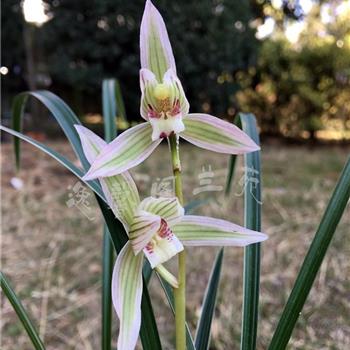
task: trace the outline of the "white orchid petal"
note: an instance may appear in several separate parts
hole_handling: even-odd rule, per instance
[[[181,221],[173,226],[172,227],[173,231],[185,246],[245,246],[250,244],[265,241],[268,237],[266,234],[248,229],[244,227],[234,224],[224,220],[201,216],[185,215]]]
[[[121,174],[105,178],[99,178],[100,183],[108,204],[117,218],[121,221],[126,229],[127,230],[133,218],[134,212],[140,201],[138,192],[136,185],[128,171]],[[107,144],[104,140],[82,125],[74,125],[79,135],[84,153],[88,161],[91,163],[96,159],[106,146]]]
[[[135,256],[130,244],[131,243],[127,243],[120,252],[118,256],[114,267],[112,279],[112,301],[120,321],[120,325],[117,348],[121,350],[131,350],[135,349],[139,333],[141,321],[141,303],[143,284],[142,278],[143,254]]]
[[[165,24],[162,17],[150,0],[147,0],[141,24],[140,41],[141,67],[151,70],[156,76],[159,82],[163,77],[164,73],[171,67],[176,73],[176,68],[175,61]]]

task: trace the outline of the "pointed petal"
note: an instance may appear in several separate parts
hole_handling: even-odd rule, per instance
[[[90,164],[95,160],[101,151],[107,144],[102,138],[97,135],[87,128],[81,125],[74,125],[75,128],[79,135],[84,153],[86,158]]]
[[[149,261],[152,268],[154,268],[170,259],[184,249],[182,244],[179,240],[173,233],[170,229],[166,222],[162,218],[161,222],[161,226],[156,235],[147,245],[143,250],[146,257]]]
[[[171,46],[165,24],[162,17],[150,0],[147,0],[146,3],[141,25],[140,41],[141,67],[151,70],[156,76],[159,82],[161,81],[165,72],[171,67],[176,72],[175,62]]]
[[[88,172],[84,177],[84,180],[91,180],[95,178],[113,176],[121,173],[139,164],[149,156],[162,140],[162,138],[153,142],[151,138],[152,128],[150,124],[146,122],[131,128],[124,132],[104,148],[101,153],[92,164],[92,165]]]
[[[195,114],[190,114],[184,119],[185,129],[180,135],[181,137],[199,147],[220,153],[235,154],[243,154],[259,150],[260,148],[254,141],[239,128],[232,124],[207,114],[201,114],[197,113]]]
[[[141,202],[139,206],[140,209],[158,216],[164,219],[168,224],[170,226],[180,221],[184,214],[184,208],[180,204],[177,198],[171,198],[159,197],[161,198],[148,197]]]
[[[130,227],[129,236],[134,253],[137,254],[143,249],[144,249],[151,240],[154,235],[156,234],[160,227],[161,222],[161,218],[159,216],[145,212],[145,211],[140,210],[134,217],[133,221]]]
[[[261,242],[267,239],[269,237],[262,233],[251,230],[229,222],[224,220],[201,216],[197,216],[185,215],[179,224],[175,224],[172,228],[173,231],[185,246],[245,246],[254,243]]]
[[[112,279],[112,296],[113,304],[120,321],[120,327],[117,347],[121,350],[125,349],[132,350],[136,347],[141,321],[141,301],[143,284],[142,277],[143,254],[134,255],[133,251],[129,242],[128,242],[119,253],[114,267]]]
[[[100,182],[108,204],[117,218],[122,222],[127,230],[132,221],[135,210],[140,202],[138,191],[136,185],[128,171],[121,174],[106,178],[99,178]],[[84,153],[88,161],[91,163],[95,160],[102,150],[107,144],[104,140],[85,127],[80,125],[74,125],[80,137]]]
[[[122,222],[127,232],[128,232],[134,216],[135,211],[139,204],[140,200],[137,188],[135,183],[131,176],[128,172],[121,173],[123,174],[102,178],[98,178],[100,182],[108,204],[111,209],[116,217]]]
[[[141,97],[140,114],[145,120],[149,120],[148,114],[151,105],[153,108],[156,106],[156,100],[154,94],[154,90],[158,82],[154,74],[149,70],[145,68],[141,69],[139,74],[140,78]]]

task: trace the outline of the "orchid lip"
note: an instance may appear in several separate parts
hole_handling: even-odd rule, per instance
[[[183,245],[181,243],[173,233],[167,222],[163,219],[161,219],[160,226],[157,232],[147,244],[143,251],[150,263],[152,268],[154,268],[170,259],[184,249]]]

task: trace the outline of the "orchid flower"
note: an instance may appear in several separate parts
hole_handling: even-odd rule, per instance
[[[173,133],[199,147],[220,153],[233,154],[242,154],[258,150],[260,148],[244,132],[232,124],[210,115],[199,113],[189,113],[189,105],[180,81],[176,73],[176,65],[168,35],[163,19],[150,0],[147,0],[141,24],[140,43],[141,62],[140,79],[141,94],[140,114],[147,121],[129,129],[119,136],[105,148],[92,164],[90,169],[83,179],[87,180],[119,174],[139,164],[147,158],[162,141]]]
[[[179,203],[177,198],[156,198],[150,197],[141,201],[135,184],[130,174],[126,171],[125,173],[108,177],[99,178],[106,200],[116,216],[123,224],[128,235],[129,240],[119,253],[114,268],[112,280],[112,297],[114,307],[120,320],[120,325],[118,341],[118,350],[133,350],[137,342],[141,319],[141,300],[143,284],[142,275],[142,270],[144,258],[148,260],[152,268],[156,268],[159,273],[176,289],[177,279],[161,265],[185,248],[183,246],[242,246],[263,241],[267,238],[265,234],[247,229],[224,220],[192,215],[184,215],[184,209]],[[88,161],[92,163],[107,146],[105,141],[88,129],[80,125],[76,125],[76,129],[80,137],[83,150]]]

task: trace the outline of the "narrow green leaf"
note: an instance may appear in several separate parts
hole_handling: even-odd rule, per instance
[[[126,112],[125,108],[124,99],[123,100],[120,84],[119,82],[116,78],[115,81],[115,95],[117,106],[117,116],[126,122],[127,120]]]
[[[1,287],[4,293],[12,305],[16,313],[27,333],[33,345],[36,350],[44,350],[45,347],[37,332],[35,327],[29,317],[22,304],[20,300],[12,288],[8,280],[2,272],[0,272],[0,277]]]
[[[113,254],[113,247],[107,225],[104,224],[103,240],[102,259],[102,290],[101,294],[102,300],[102,335],[101,339],[102,343],[102,350],[111,350],[111,345],[112,313],[111,290],[111,286],[113,266],[114,261]]]
[[[282,350],[286,348],[300,314],[311,289],[317,274],[333,237],[338,224],[344,212],[350,197],[350,157],[344,168],[324,214],[320,224],[308,251],[295,282],[294,286],[282,314],[268,349],[271,350]]]
[[[211,326],[216,304],[217,292],[219,284],[222,264],[223,258],[223,249],[220,249],[215,261],[205,294],[204,299],[202,306],[201,316],[198,324],[195,339],[195,348],[198,350],[205,350],[209,349],[210,341]]]
[[[72,162],[56,151],[45,145],[35,140],[30,137],[1,125],[0,124],[0,129],[12,135],[17,139],[23,140],[34,146],[50,156],[57,161],[76,176],[90,188],[96,194],[104,201],[104,195],[98,182],[96,181],[90,181],[86,182],[81,178],[84,176],[84,172],[79,168],[75,166]]]
[[[112,312],[111,285],[114,261],[113,246],[110,238],[110,234],[105,223],[104,228],[103,239],[102,262],[103,267],[102,272],[102,339],[102,350],[110,350],[111,346]],[[104,79],[102,85],[102,103],[104,122],[104,134],[106,142],[110,142],[117,136],[116,117],[117,108],[115,94],[115,79]]]
[[[234,178],[234,174],[236,165],[236,161],[237,157],[236,155],[231,155],[229,159],[228,173],[227,176],[225,190],[225,196],[227,196],[229,195],[231,190],[232,184]]]
[[[89,164],[84,155],[81,146],[79,137],[74,127],[75,124],[81,124],[78,118],[62,99],[48,91],[37,91],[33,92],[25,92],[18,95],[14,98],[12,113],[12,124],[15,131],[21,132],[21,122],[28,97],[32,96],[39,100],[52,114],[60,126],[67,137],[73,148],[73,149],[80,160],[85,170],[88,170]],[[20,162],[20,141],[15,138],[15,147],[16,163],[19,168]]]
[[[244,253],[244,275],[243,290],[244,294],[243,299],[241,342],[241,350],[255,350],[256,346],[259,306],[260,263],[260,244],[256,243],[245,248]],[[260,151],[249,153],[244,155],[245,161],[244,218],[245,226],[250,229],[257,231],[261,231],[261,178]],[[237,124],[241,124],[243,131],[250,136],[257,145],[260,145],[256,120],[254,114],[245,114],[241,113],[238,117]],[[254,185],[249,181],[254,180]]]
[[[104,123],[105,140],[109,143],[116,137],[117,133],[116,120],[117,111],[116,96],[115,90],[116,88],[115,79],[104,79],[102,86],[102,103]]]

